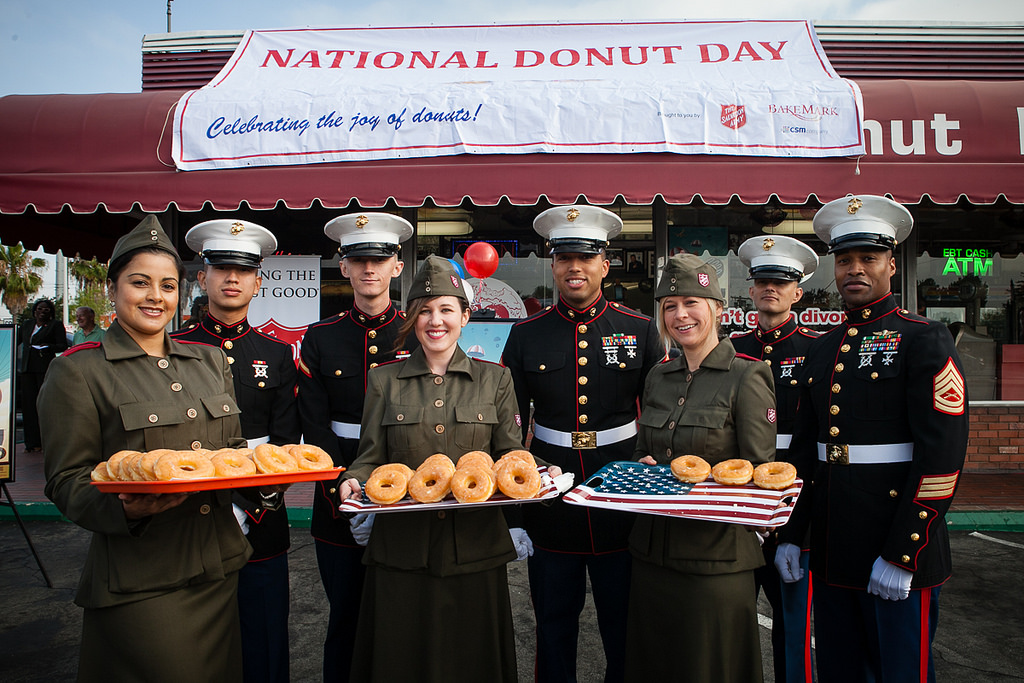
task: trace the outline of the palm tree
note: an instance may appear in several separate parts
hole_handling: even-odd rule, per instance
[[[105,284],[107,277],[107,268],[106,264],[99,262],[95,257],[90,260],[77,258],[69,262],[68,269],[69,274],[74,277],[79,286],[80,290],[73,302],[74,307],[88,306],[94,309],[98,320],[111,310],[109,300],[105,295]]]
[[[39,291],[44,281],[39,272],[47,267],[46,259],[31,256],[20,241],[16,246],[0,246],[0,300],[8,309],[16,321],[28,304],[29,297]]]

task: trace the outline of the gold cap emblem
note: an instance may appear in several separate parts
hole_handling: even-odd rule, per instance
[[[774,240],[771,238],[764,238],[762,247],[764,251],[769,251],[775,244]]]
[[[236,236],[244,231],[244,225],[239,222],[233,222],[230,228],[231,235]]]
[[[359,215],[356,219],[355,224],[357,228],[361,229],[365,227],[369,223],[369,219],[364,215]]]
[[[862,207],[862,201],[858,198],[852,197],[849,201],[847,210],[849,214],[856,214],[858,210]]]
[[[575,221],[579,217],[580,213],[577,208],[573,207],[568,211],[567,215],[567,219],[571,222]]]

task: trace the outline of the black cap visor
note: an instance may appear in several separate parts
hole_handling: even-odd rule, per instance
[[[764,279],[787,281],[800,281],[804,274],[795,269],[777,265],[764,265],[750,269],[747,280]]]
[[[360,243],[338,247],[338,253],[342,258],[355,257],[359,256],[364,257],[377,257],[386,258],[398,254],[400,250],[400,245],[391,243]]]
[[[603,253],[608,243],[604,240],[573,238],[551,240],[548,242],[551,254],[570,253],[593,254]]]
[[[831,254],[857,247],[894,250],[897,243],[894,238],[876,233],[851,233],[831,242],[827,253]]]
[[[261,256],[245,252],[225,251],[205,251],[200,254],[207,265],[233,265],[251,268],[258,268],[261,262]]]

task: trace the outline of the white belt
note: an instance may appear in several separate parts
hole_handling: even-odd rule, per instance
[[[776,443],[776,449],[788,449],[790,446],[792,438],[792,434],[777,434]]]
[[[247,439],[247,444],[248,448],[253,449],[260,445],[264,444],[269,443],[270,439],[269,435],[251,439]]]
[[[361,429],[360,424],[338,422],[333,420],[331,423],[331,429],[339,438],[360,439]]]
[[[819,461],[842,465],[853,464],[880,464],[906,462],[913,460],[914,443],[903,443],[868,445],[825,444],[819,442],[817,446]]]
[[[534,422],[534,436],[544,442],[557,446],[578,449],[587,449],[614,444],[634,436],[637,432],[636,422],[631,422],[619,427],[599,431],[579,432],[564,432],[547,428]]]

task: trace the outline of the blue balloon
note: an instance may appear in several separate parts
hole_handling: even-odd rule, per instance
[[[453,259],[446,259],[451,263],[460,279],[467,280],[467,276],[462,264]]]

